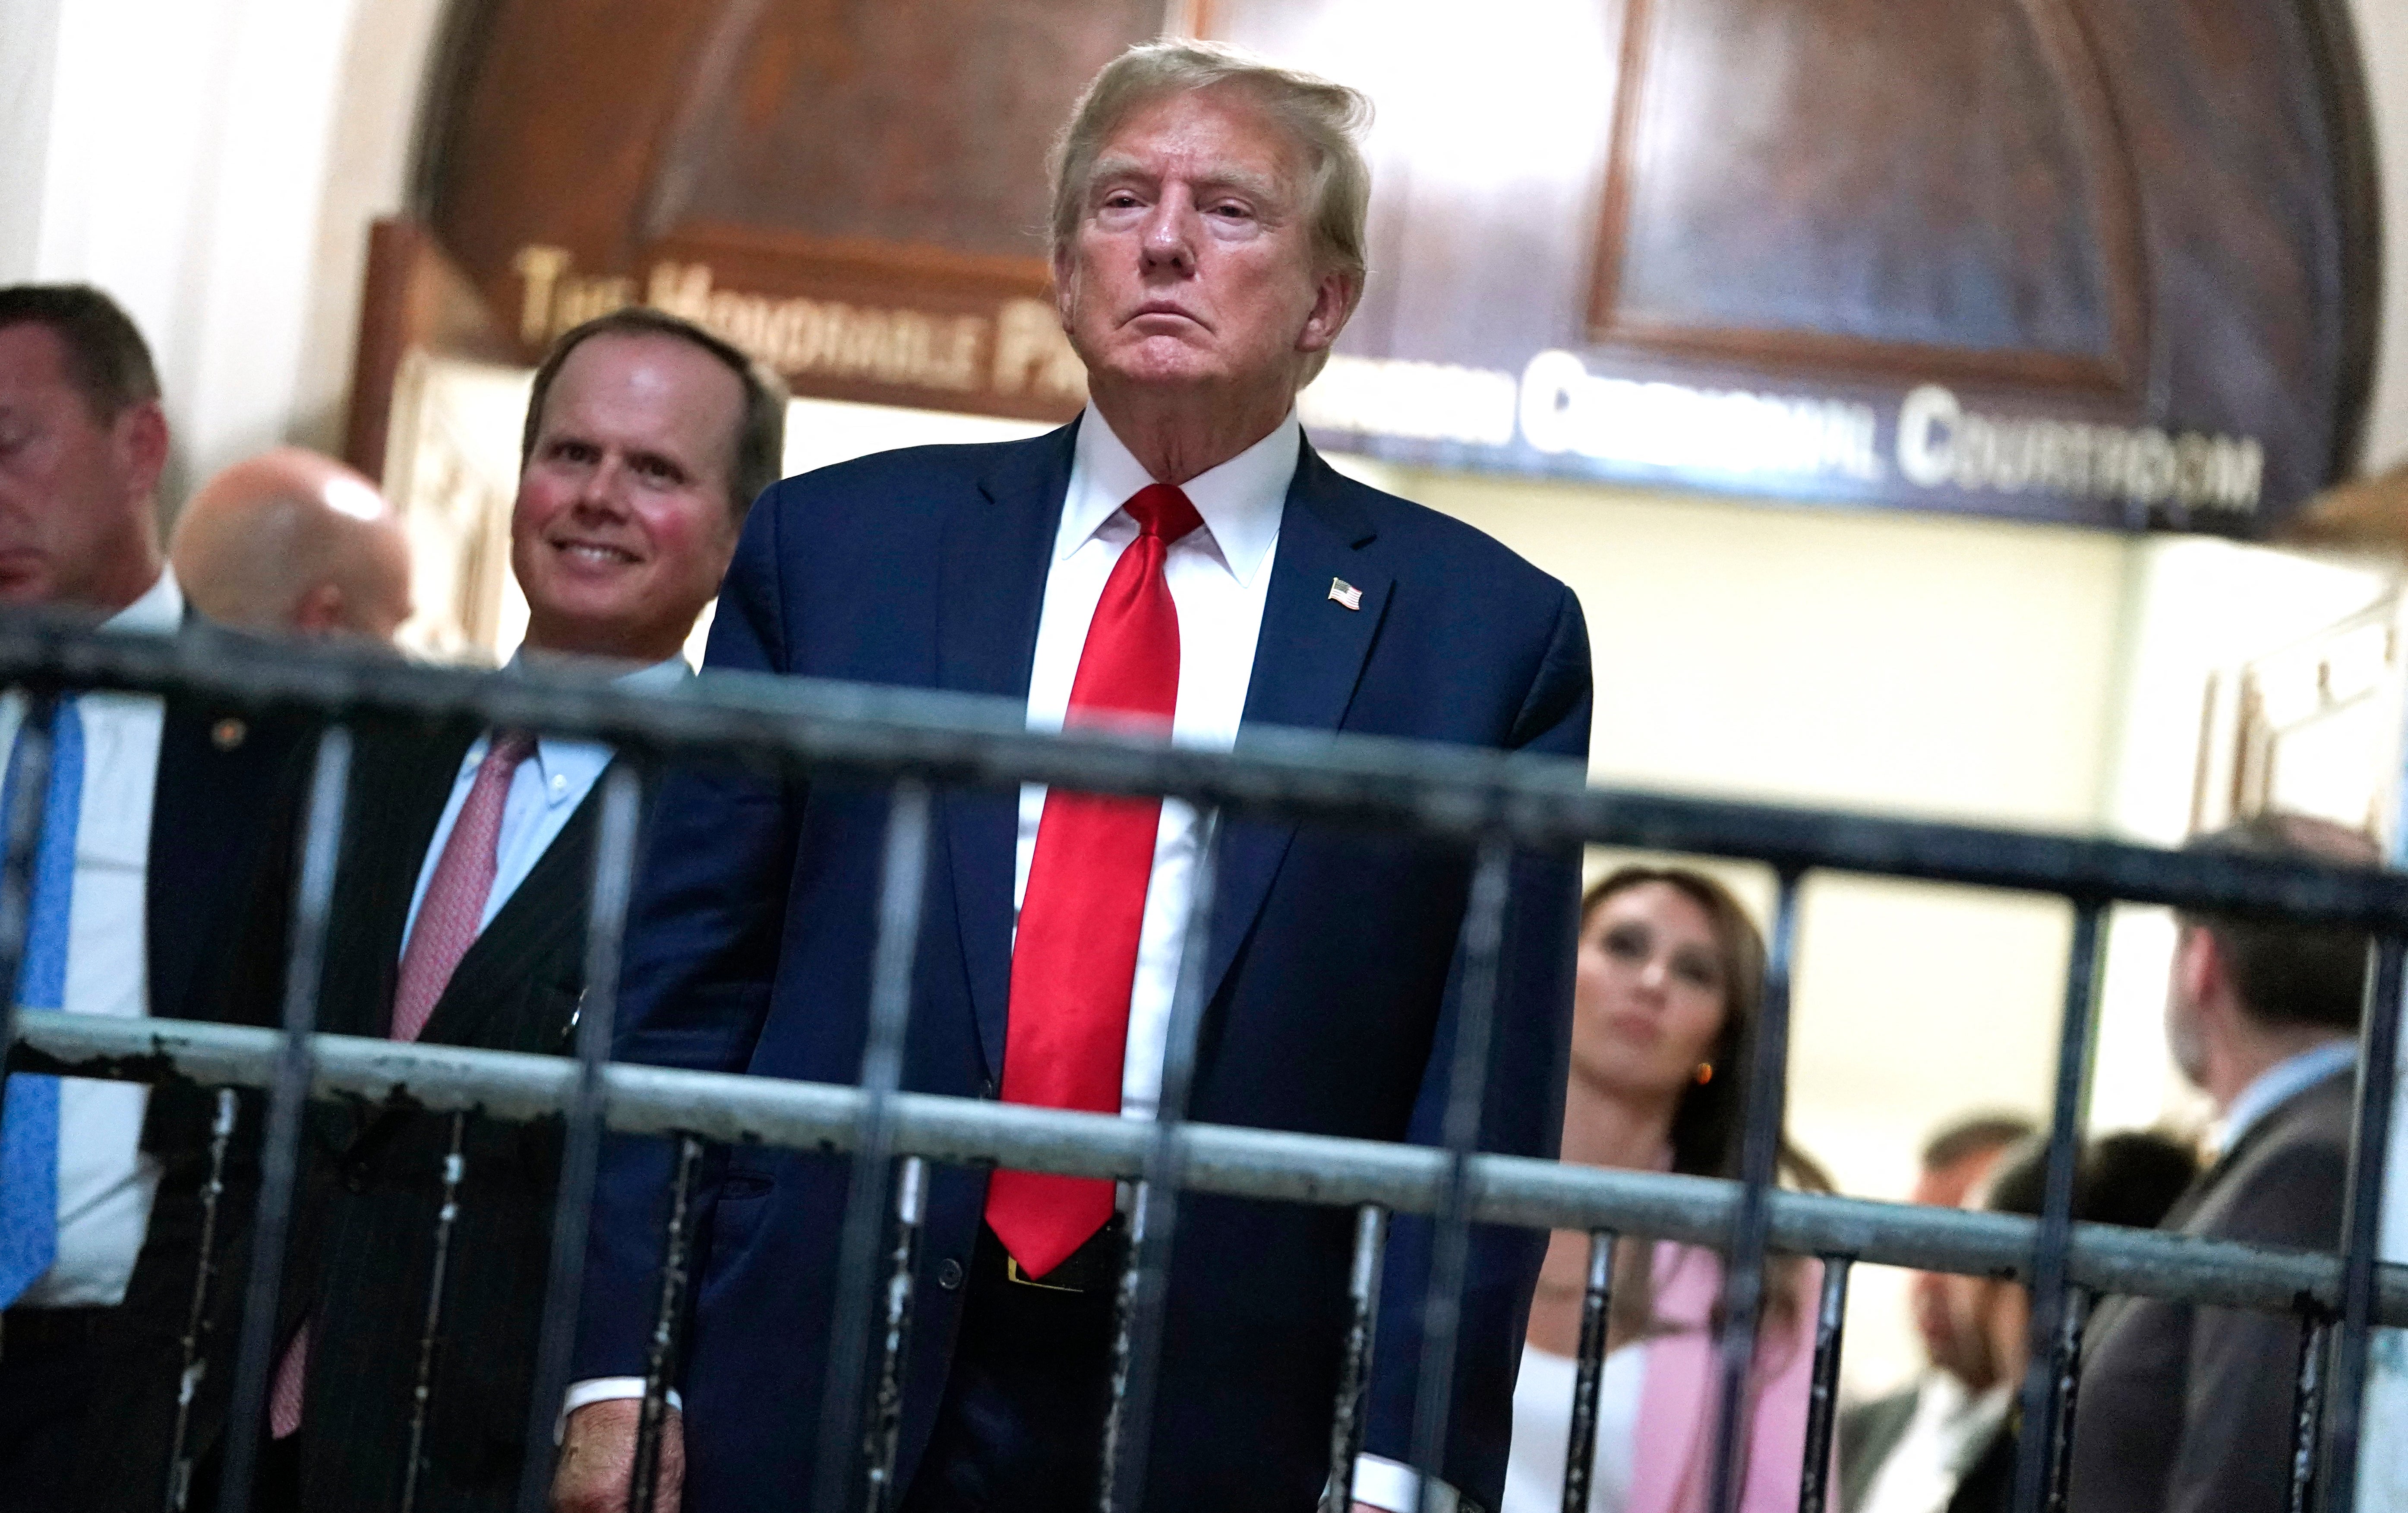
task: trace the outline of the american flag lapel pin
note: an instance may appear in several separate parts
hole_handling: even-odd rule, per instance
[[[1327,597],[1350,611],[1360,612],[1362,601],[1362,590],[1341,579],[1333,578]]]

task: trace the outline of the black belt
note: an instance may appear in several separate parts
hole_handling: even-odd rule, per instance
[[[1115,1292],[1120,1285],[1126,1262],[1125,1220],[1116,1213],[1107,1223],[1056,1267],[1040,1276],[1030,1276],[998,1242],[996,1246],[1007,1281],[1019,1285],[1063,1292]]]
[[[108,1306],[35,1307],[20,1305],[0,1313],[0,1358],[14,1352],[52,1352],[89,1347],[98,1340],[102,1330],[119,1310]]]

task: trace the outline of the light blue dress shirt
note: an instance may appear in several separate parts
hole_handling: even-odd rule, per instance
[[[2336,1040],[2290,1057],[2259,1074],[2234,1099],[2216,1134],[2215,1145],[2218,1155],[2230,1151],[2252,1128],[2285,1102],[2326,1079],[2356,1067],[2358,1048],[2354,1040]]]
[[[490,923],[558,836],[611,760],[613,750],[606,743],[545,736],[514,773],[496,842],[496,874],[479,925],[480,931]],[[402,943],[404,952],[435,870],[490,746],[490,733],[479,736],[464,755],[452,791],[428,846],[413,891]],[[692,674],[681,656],[624,674],[616,681],[624,686],[648,688],[672,687]]]

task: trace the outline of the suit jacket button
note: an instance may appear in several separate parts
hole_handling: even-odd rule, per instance
[[[950,1291],[958,1290],[963,1283],[965,1273],[960,1263],[955,1259],[948,1258],[939,1262],[937,1272],[937,1280],[941,1289]]]

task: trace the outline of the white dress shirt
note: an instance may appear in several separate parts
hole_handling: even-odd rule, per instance
[[[1523,1350],[1512,1399],[1512,1432],[1500,1513],[1559,1513],[1570,1443],[1571,1407],[1577,1377],[1576,1361],[1527,1345]],[[1635,1463],[1637,1428],[1645,1373],[1645,1343],[1633,1341],[1607,1355],[1600,1376],[1588,1513],[1623,1513],[1628,1503]]]
[[[480,921],[480,930],[488,926],[558,836],[611,760],[613,748],[603,742],[540,736],[534,752],[514,771],[497,836],[495,877]],[[426,850],[413,892],[402,939],[403,952],[438,861],[490,746],[489,733],[480,735],[464,755],[451,793]],[[633,687],[671,687],[692,674],[681,656],[620,675],[616,682]]]
[[[1920,1380],[1910,1421],[1870,1481],[1860,1513],[1944,1513],[1969,1471],[1989,1448],[2008,1414],[2018,1383],[2000,1383],[1976,1397],[1949,1372],[1932,1368]]]
[[[136,1018],[148,1016],[147,939],[147,868],[163,721],[161,700],[145,696],[90,691],[76,697],[86,745],[71,888],[67,961],[63,1007],[66,1012]],[[27,1307],[113,1306],[121,1304],[144,1239],[159,1174],[157,1162],[139,1148],[149,1088],[141,1083],[63,1078],[59,1096],[58,1230],[54,1262],[17,1301]],[[173,635],[182,624],[185,601],[170,569],[146,593],[102,625],[106,630]],[[11,751],[25,711],[22,693],[0,697],[0,754]]]
[[[1233,748],[1246,700],[1284,501],[1299,456],[1300,426],[1293,411],[1278,428],[1245,452],[1181,486],[1205,524],[1166,550],[1165,574],[1180,620],[1180,676],[1171,739],[1181,744],[1223,752]],[[1091,407],[1080,423],[1073,463],[1040,610],[1027,704],[1028,728],[1048,733],[1061,730],[1087,631],[1112,569],[1139,530],[1122,504],[1154,481]],[[1198,817],[1190,804],[1168,800],[1162,805],[1131,998],[1123,1079],[1123,1115],[1151,1119],[1157,1100],[1198,847]],[[1014,889],[1015,919],[1025,890],[1045,800],[1044,786],[1028,784],[1020,792]]]

